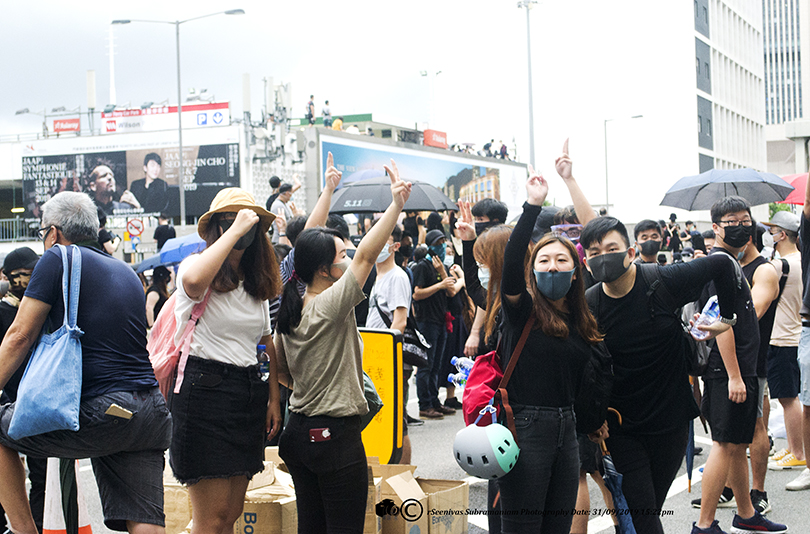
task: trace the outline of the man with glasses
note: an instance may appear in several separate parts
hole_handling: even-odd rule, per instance
[[[733,532],[785,532],[787,527],[764,518],[754,509],[749,492],[748,464],[746,449],[753,439],[757,417],[758,392],[757,365],[760,341],[758,320],[749,286],[744,282],[737,292],[731,329],[719,334],[711,350],[707,370],[703,376],[704,388],[701,410],[710,426],[713,444],[703,472],[700,518],[693,526],[692,534],[713,533],[723,533],[714,517],[726,482],[730,486],[736,499],[737,511],[732,522]],[[747,201],[741,197],[729,196],[715,203],[710,210],[717,241],[709,256],[724,255],[737,261],[741,259],[755,228]],[[712,282],[705,288],[701,302],[705,302],[717,292]]]

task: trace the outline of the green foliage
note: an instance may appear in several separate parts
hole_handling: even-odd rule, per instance
[[[785,204],[769,203],[769,220],[772,219],[775,214],[780,211],[792,211],[790,204]]]

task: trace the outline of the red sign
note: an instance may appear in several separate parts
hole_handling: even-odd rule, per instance
[[[111,121],[107,121],[105,124],[105,129],[107,133],[116,132],[117,130],[117,126],[116,121],[112,120]]]
[[[69,119],[55,119],[53,122],[53,130],[55,133],[66,132],[80,132],[80,118],[71,118]]]
[[[115,110],[111,112],[102,112],[102,118],[113,118],[132,117],[152,115],[160,115],[172,113],[177,113],[177,106],[171,106],[166,105],[162,106],[142,109],[137,108],[133,109],[127,109]],[[217,102],[215,103],[193,104],[184,104],[182,107],[183,112],[197,112],[223,110],[229,109],[229,102]]]
[[[447,137],[447,133],[434,130],[426,129],[424,132],[424,138],[423,143],[425,146],[429,146],[441,148],[448,148]]]
[[[143,233],[144,229],[144,225],[142,219],[128,219],[126,226],[127,231],[133,236],[139,236]]]

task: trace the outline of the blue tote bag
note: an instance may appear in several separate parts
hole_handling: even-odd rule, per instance
[[[8,431],[8,436],[15,440],[58,430],[79,431],[79,411],[82,382],[82,350],[80,341],[83,331],[76,326],[81,275],[81,252],[77,246],[72,245],[72,266],[69,273],[66,246],[56,245],[61,252],[63,264],[63,297],[65,313],[62,327],[48,335],[44,329],[20,383],[17,399]]]

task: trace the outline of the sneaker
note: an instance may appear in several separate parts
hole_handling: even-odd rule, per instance
[[[763,515],[771,511],[772,509],[768,501],[767,492],[762,492],[751,488],[750,493],[751,501],[753,506],[756,511]]]
[[[779,460],[774,462],[769,462],[768,469],[773,470],[782,470],[800,468],[806,467],[806,462],[803,460],[798,460],[791,452],[786,455]]]
[[[786,489],[792,491],[798,491],[810,489],[810,469],[805,468],[797,478],[791,482],[786,485]]]
[[[439,405],[435,410],[444,415],[452,415],[456,413],[456,409],[453,408],[448,406],[443,405]]]
[[[695,447],[693,451],[693,457],[696,456],[701,455],[703,452],[703,448],[701,447]]]
[[[786,525],[773,522],[763,517],[760,513],[755,511],[754,516],[745,520],[735,513],[732,523],[731,534],[743,534],[763,532],[778,533],[776,534],[788,532]]]
[[[736,501],[734,497],[733,490],[728,487],[724,487],[723,491],[718,501],[717,508],[732,508],[736,506]],[[691,505],[696,508],[701,508],[701,499],[699,498],[691,501]]]
[[[769,428],[767,432],[769,443],[769,457],[772,457],[775,453],[775,448],[774,437],[772,432]]]
[[[414,418],[409,415],[406,415],[406,422],[409,427],[412,426],[419,426],[424,425],[424,421],[423,420]]]
[[[433,408],[430,408],[426,410],[420,410],[419,414],[420,418],[427,419],[443,419],[443,414]]]
[[[458,410],[462,409],[462,404],[457,398],[453,397],[449,398],[451,399],[447,399],[444,403],[444,406]]]
[[[693,522],[692,534],[727,534],[719,526],[719,520],[714,520],[709,528],[705,529],[702,529],[696,526],[696,523]]]
[[[775,462],[780,460],[789,454],[790,454],[790,451],[785,448],[783,448],[777,452],[773,453],[772,458]]]

